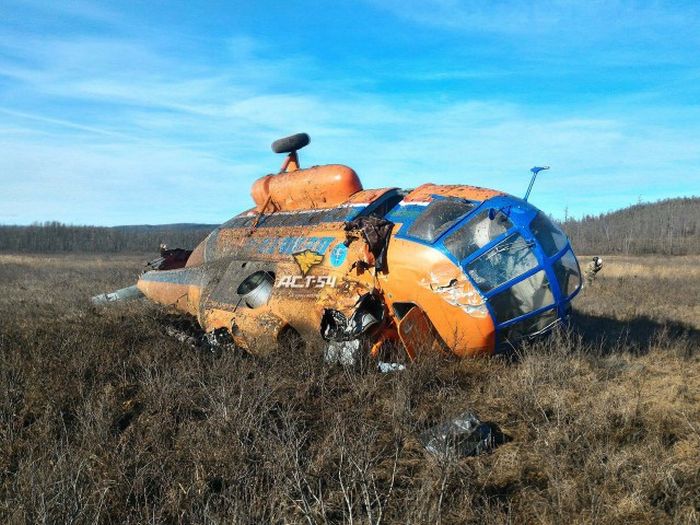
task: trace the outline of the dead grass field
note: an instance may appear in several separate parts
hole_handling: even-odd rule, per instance
[[[192,349],[165,335],[165,327],[180,320],[143,301],[96,311],[86,303],[89,296],[133,283],[145,256],[71,256],[48,257],[0,255],[0,523],[689,523],[700,522],[700,274],[700,257],[608,258],[600,279],[575,302],[575,329],[527,349],[515,363],[496,358],[460,361],[426,357],[400,373],[384,375],[372,370],[352,371],[325,364],[317,351],[252,360],[232,352],[216,355]],[[416,438],[417,432],[469,409],[500,427],[510,440],[490,454],[443,462],[426,455]]]

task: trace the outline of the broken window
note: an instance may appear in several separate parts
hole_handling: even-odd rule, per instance
[[[540,211],[530,225],[530,229],[535,236],[547,256],[551,257],[563,249],[567,243],[567,239],[565,235],[557,226],[553,224],[545,214]]]
[[[511,280],[536,267],[538,262],[531,248],[535,243],[526,241],[521,235],[517,233],[506,238],[500,243],[471,262],[466,268],[469,275],[483,292],[487,292]]]
[[[533,336],[554,326],[559,319],[556,308],[547,311],[541,314],[515,323],[502,331],[501,336],[506,342],[514,343],[528,336]]]
[[[554,300],[547,277],[543,269],[532,276],[517,283],[510,288],[490,298],[489,301],[496,315],[496,319],[499,324],[552,304]]]
[[[484,210],[471,219],[468,223],[463,226],[444,241],[445,246],[455,258],[461,261],[469,255],[492,241],[509,230],[513,225],[507,215],[499,213],[493,220],[489,218],[489,210]]]
[[[415,237],[428,242],[433,242],[459,220],[463,216],[474,208],[475,204],[459,199],[453,198],[437,199],[430,203],[408,230],[408,235]]]
[[[563,257],[554,263],[554,269],[560,289],[562,294],[567,297],[573,293],[581,285],[581,276],[576,258],[571,250],[568,250]]]

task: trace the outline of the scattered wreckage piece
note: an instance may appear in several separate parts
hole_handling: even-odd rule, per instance
[[[474,456],[491,451],[497,445],[499,440],[494,429],[491,425],[481,422],[477,416],[470,412],[465,412],[457,417],[429,429],[419,435],[419,440],[423,445],[426,451],[442,459],[454,459],[467,456]]]
[[[528,201],[498,191],[473,186],[424,184],[410,191],[397,188],[364,189],[357,174],[350,167],[334,164],[301,169],[297,151],[311,141],[305,133],[275,141],[273,151],[287,154],[279,173],[266,175],[253,182],[251,194],[255,206],[216,228],[192,251],[161,246],[160,257],[149,262],[135,287],[150,300],[194,317],[206,333],[228,334],[236,345],[252,354],[262,354],[276,348],[292,351],[305,343],[323,347],[327,360],[348,364],[366,352],[382,364],[385,371],[398,370],[421,352],[451,353],[460,356],[491,354],[536,334],[544,334],[566,319],[581,284],[579,264],[564,233]],[[104,303],[125,295],[119,291],[99,296]],[[400,349],[402,356],[385,357],[387,347]]]
[[[195,333],[175,328],[171,326],[167,326],[165,332],[168,336],[178,341],[187,345],[191,348],[205,350],[215,354],[223,351],[234,350],[235,346],[232,338],[228,332],[221,329],[209,332]]]
[[[93,305],[102,305],[115,302],[133,300],[143,298],[144,295],[136,284],[128,287],[117,290],[113,292],[100,294],[90,298]]]
[[[170,326],[167,326],[165,330],[166,334],[170,337],[182,343],[186,344],[192,348],[198,347],[202,339],[183,331]]]

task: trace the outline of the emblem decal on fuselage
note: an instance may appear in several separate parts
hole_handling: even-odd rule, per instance
[[[329,255],[330,262],[332,266],[337,267],[341,266],[347,257],[348,249],[344,242],[339,242],[331,251]]]
[[[323,255],[319,254],[319,253],[309,249],[299,252],[293,254],[294,259],[299,267],[302,274],[302,276],[306,276],[309,271],[312,267],[317,265],[321,263],[323,259]]]

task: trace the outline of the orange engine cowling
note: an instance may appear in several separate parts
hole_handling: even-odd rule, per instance
[[[359,178],[355,171],[344,165],[331,164],[261,177],[252,184],[251,194],[258,211],[263,211],[267,207],[271,206],[280,211],[291,211],[307,209],[330,208],[347,201],[350,196],[363,189]]]

